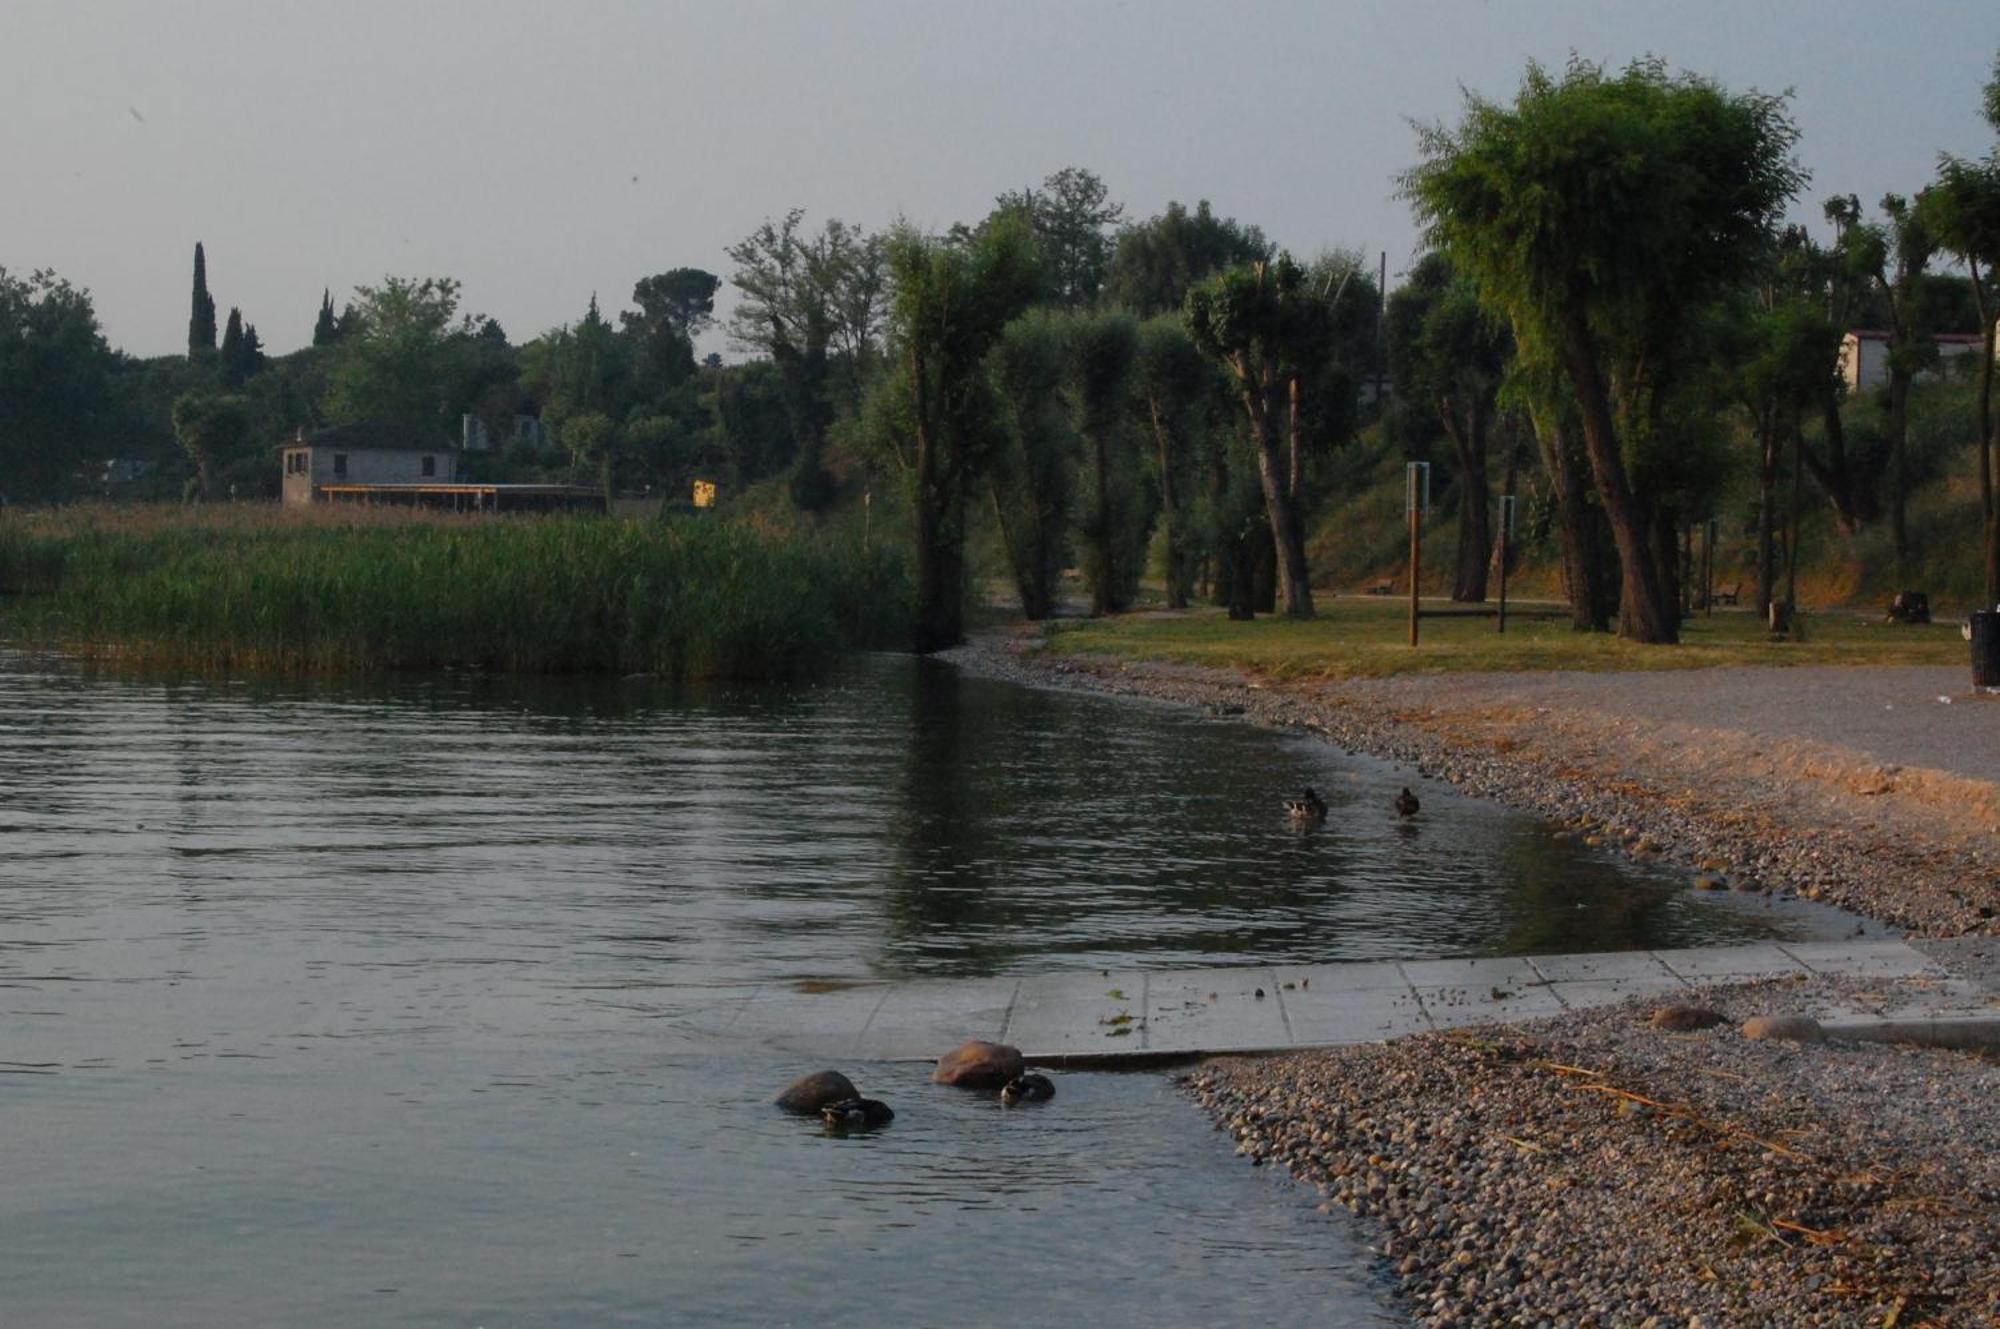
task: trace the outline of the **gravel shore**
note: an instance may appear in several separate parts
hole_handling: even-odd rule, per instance
[[[1751,1041],[1737,1031],[1747,1014],[1803,1011],[1846,994],[1822,980],[1709,990],[1701,998],[1731,1019],[1701,1033],[1665,1033],[1647,1026],[1650,1005],[1633,1004],[1523,1025],[1423,1035],[1388,1044],[1269,1059],[1212,1061],[1189,1076],[1187,1086],[1251,1160],[1280,1166],[1363,1218],[1415,1322],[1422,1325],[1705,1326],[1886,1325],[1993,1326],[2000,1321],[2000,1064],[1968,1054],[1876,1044]]]
[[[1728,1018],[1702,1032],[1668,1033],[1650,1027],[1651,1002],[1311,1054],[1207,1062],[1185,1084],[1250,1160],[1284,1167],[1360,1217],[1414,1321],[1424,1325],[1677,1326],[2000,1326],[2000,1062],[1988,1055],[1863,1043],[1751,1041],[1738,1031],[1746,1017],[1925,1002],[1923,984],[1811,979],[1711,989],[1699,997]],[[1032,633],[985,636],[953,656],[975,673],[1180,702],[1259,723],[1311,730],[1344,749],[1398,762],[1642,857],[1677,862],[1723,885],[1831,902],[1902,928],[1952,972],[2000,991],[1999,788],[1973,763],[1897,761],[1847,741],[1839,710],[1877,704],[1841,693],[1871,681],[1771,670],[1772,679],[1731,680],[1739,710],[1763,719],[1784,705],[1816,712],[1752,726],[1685,699],[1686,675],[1417,677],[1365,682],[1268,684],[1231,672],[1042,655]]]

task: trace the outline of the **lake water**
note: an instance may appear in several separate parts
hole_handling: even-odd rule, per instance
[[[1102,1323],[1370,1323],[1387,1314],[1364,1251],[1304,1193],[1240,1162],[1161,1075],[1063,1074],[1055,1103],[1025,1111],[930,1087],[921,1066],[846,1067],[901,1114],[886,1132],[840,1139],[769,1109],[768,1098],[811,1062],[697,1037],[678,1016],[746,983],[1668,946],[1811,930],[1811,916],[1695,899],[1674,879],[1644,877],[1515,815],[1424,785],[1425,816],[1404,825],[1387,808],[1404,775],[1306,741],[1162,707],[1018,688],[903,659],[865,659],[814,688],[677,694],[645,681],[521,684],[444,677],[310,688],[117,680],[0,656],[0,1323],[11,1325],[917,1324],[1098,1318]],[[1303,836],[1282,823],[1278,800],[1309,781],[1334,805],[1326,828]]]

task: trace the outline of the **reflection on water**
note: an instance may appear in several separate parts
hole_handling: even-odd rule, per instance
[[[803,1066],[668,1039],[666,1016],[716,987],[770,979],[930,976],[1680,944],[1762,932],[1765,916],[1699,908],[1671,883],[1639,881],[1518,817],[1429,789],[1419,821],[1400,825],[1388,802],[1402,777],[1304,742],[1160,708],[1030,691],[903,660],[868,660],[818,688],[674,695],[642,682],[538,684],[443,678],[312,688],[100,680],[0,659],[0,1106],[9,1127],[0,1266],[9,1323],[914,1323],[953,1319],[994,1292],[1034,1299],[1022,1323],[1092,1312],[1113,1322],[1366,1321],[1378,1302],[1359,1252],[1299,1196],[1236,1164],[1160,1079],[1067,1075],[1056,1103],[1024,1113],[932,1089],[909,1067],[869,1068],[862,1080],[900,1110],[888,1132],[838,1141],[765,1110],[769,1095]],[[1301,836],[1279,816],[1279,798],[1310,781],[1333,805],[1326,827]]]

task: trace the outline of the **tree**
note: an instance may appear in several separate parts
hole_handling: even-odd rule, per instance
[[[191,311],[188,336],[188,353],[190,359],[204,359],[216,353],[217,335],[214,303],[207,286],[204,246],[197,241],[194,254]]]
[[[238,308],[231,307],[217,358],[218,381],[226,391],[235,391],[263,368],[264,360],[261,344],[254,327],[245,323]]]
[[[1067,564],[1077,437],[1063,392],[1069,348],[1061,319],[1046,309],[1036,309],[1007,324],[988,357],[1001,434],[989,474],[996,517],[1025,618],[1038,622],[1053,615],[1061,572]]]
[[[195,466],[194,495],[203,502],[211,498],[214,472],[247,448],[251,434],[250,415],[243,397],[195,390],[176,399],[171,409],[171,420],[176,439]]]
[[[875,411],[880,430],[892,446],[910,484],[916,558],[915,651],[927,654],[956,644],[962,638],[966,497],[985,466],[993,444],[995,411],[983,363],[1005,326],[1031,303],[1041,281],[1030,231],[1016,219],[1003,218],[966,242],[945,242],[903,226],[888,241],[888,264],[894,280],[893,329],[894,376],[883,386]]]
[[[1677,641],[1679,612],[1655,536],[1657,495],[1634,488],[1626,455],[1657,444],[1656,429],[1680,380],[1707,352],[1695,335],[1706,308],[1742,282],[1804,176],[1791,154],[1797,135],[1781,97],[1730,93],[1694,75],[1669,76],[1658,61],[1638,61],[1616,76],[1574,59],[1559,78],[1531,64],[1514,105],[1506,107],[1470,94],[1460,126],[1422,131],[1423,160],[1402,178],[1428,240],[1474,282],[1483,303],[1510,320],[1517,345],[1547,348],[1575,399],[1596,489],[1616,540],[1622,575],[1620,634],[1644,643]]]
[[[507,372],[479,354],[476,319],[458,315],[460,284],[449,278],[412,279],[389,276],[380,286],[356,288],[356,299],[343,319],[342,336],[333,348],[324,410],[331,423],[387,419],[449,433],[490,374]]]
[[[1442,255],[1432,254],[1421,259],[1407,282],[1387,303],[1386,337],[1389,371],[1401,397],[1424,402],[1453,446],[1457,461],[1458,547],[1453,600],[1484,602],[1492,549],[1491,500],[1487,474],[1489,440],[1498,413],[1497,396],[1512,352],[1506,332],[1479,305],[1476,294]]]
[[[593,410],[572,416],[563,423],[560,436],[564,445],[580,467],[595,471],[608,509],[614,499],[613,467],[620,441],[620,428],[611,418],[600,411]]]
[[[1088,460],[1085,485],[1088,506],[1079,531],[1083,546],[1082,572],[1091,596],[1091,613],[1098,616],[1125,611],[1136,593],[1144,551],[1144,523],[1138,508],[1128,436],[1127,398],[1137,345],[1137,325],[1128,313],[1071,313],[1063,329],[1067,349],[1067,378],[1078,434],[1084,442]]]
[[[1187,608],[1193,592],[1197,561],[1204,543],[1198,536],[1191,509],[1197,444],[1205,408],[1217,391],[1215,370],[1195,345],[1178,315],[1162,314],[1138,325],[1133,377],[1134,404],[1153,441],[1165,547],[1167,607],[1174,609]]]
[[[1114,245],[1111,230],[1123,218],[1123,205],[1109,202],[1107,186],[1097,175],[1081,167],[1066,167],[1045,178],[1040,188],[1004,193],[996,199],[996,213],[1017,212],[1033,226],[1049,302],[1066,309],[1087,308],[1095,304],[1109,267]]]
[[[1170,203],[1162,214],[1118,232],[1104,291],[1106,302],[1128,308],[1142,316],[1180,312],[1188,291],[1197,283],[1225,269],[1271,259],[1275,250],[1258,227],[1215,216],[1208,201],[1201,200],[1192,214],[1180,203]]]
[[[1926,269],[1939,247],[1928,218],[1931,211],[1925,192],[1913,201],[1892,193],[1880,200],[1885,223],[1855,227],[1855,263],[1872,278],[1888,309],[1891,334],[1887,353],[1888,381],[1883,401],[1889,438],[1889,502],[1893,548],[1899,562],[1908,557],[1907,500],[1910,484],[1908,450],[1908,404],[1910,388],[1917,375],[1936,361],[1937,349],[1921,297]]]
[[[102,337],[88,292],[45,270],[17,279],[0,266],[0,500],[57,499],[88,449],[103,441],[112,423],[111,372],[117,361]]]
[[[339,325],[330,297],[330,291],[324,289],[312,336],[312,345],[316,347],[331,345],[339,339],[340,332]]]
[[[621,328],[635,343],[635,360],[645,384],[645,395],[655,399],[687,380],[694,372],[693,338],[713,323],[714,298],[721,278],[697,268],[678,268],[640,279],[633,289],[632,300],[639,309],[620,313]]]
[[[1230,270],[1195,287],[1188,295],[1183,318],[1195,345],[1232,374],[1246,412],[1270,529],[1276,543],[1278,595],[1289,617],[1312,617],[1314,613],[1300,517],[1286,459],[1281,456],[1279,441],[1290,385],[1302,367],[1324,351],[1328,314],[1323,301],[1308,289],[1305,272],[1285,253],[1275,261]]]
[[[1984,525],[1985,605],[2000,605],[2000,511],[1996,511],[1993,454],[1997,445],[1992,409],[1996,320],[2000,320],[2000,143],[1982,162],[1968,162],[1946,154],[1940,161],[1939,181],[1929,192],[1938,242],[1967,265],[1982,338],[1976,419],[1978,468]],[[1987,120],[2000,136],[2000,58],[1996,58],[1993,76],[1985,87],[1984,108]]]

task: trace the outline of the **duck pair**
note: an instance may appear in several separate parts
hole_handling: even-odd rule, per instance
[[[1326,819],[1328,806],[1311,786],[1306,786],[1300,797],[1284,799],[1284,811],[1293,822],[1300,825],[1318,825]],[[1406,785],[1392,802],[1396,812],[1403,818],[1413,817],[1420,809],[1419,800]]]

